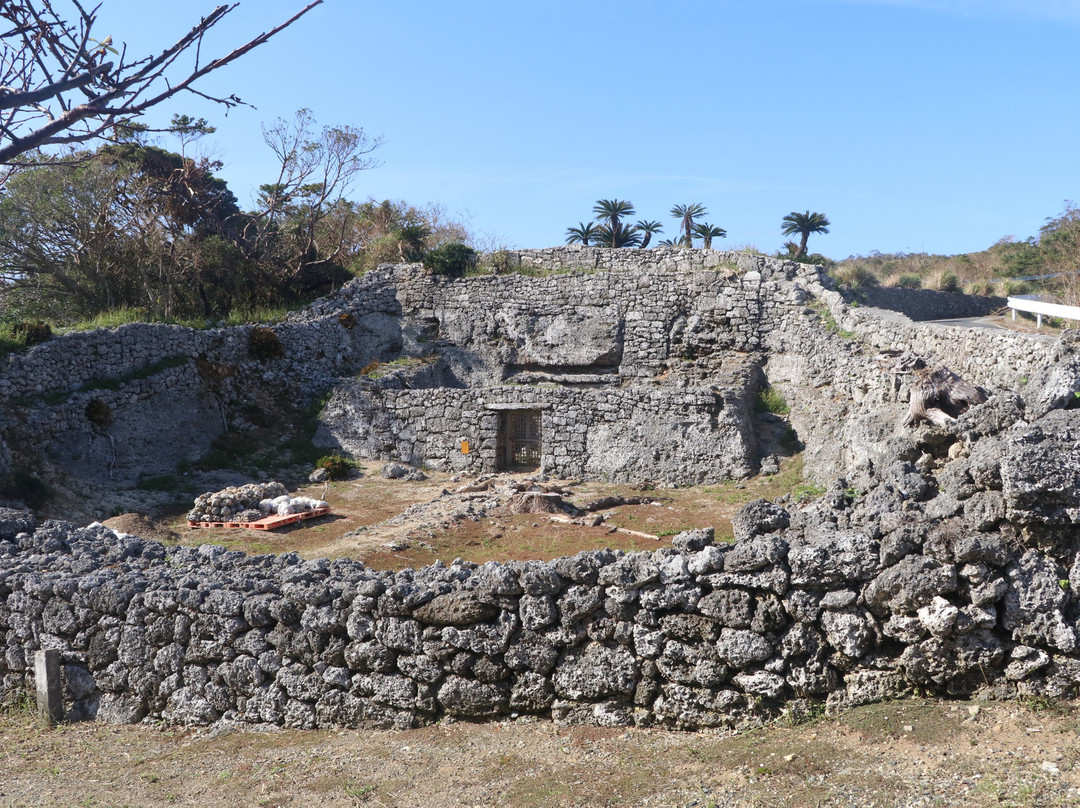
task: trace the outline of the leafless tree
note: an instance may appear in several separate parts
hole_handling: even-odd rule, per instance
[[[133,59],[127,54],[127,46],[114,44],[111,36],[96,40],[94,28],[100,4],[89,9],[78,0],[1,0],[0,18],[8,27],[0,33],[0,166],[20,166],[20,156],[43,147],[69,145],[107,137],[117,128],[136,120],[142,113],[181,92],[189,92],[230,108],[244,103],[237,95],[210,96],[195,88],[196,81],[258,47],[323,1],[314,0],[286,21],[220,57],[207,61],[201,51],[205,34],[239,5],[219,5],[172,45],[156,55]]]
[[[369,155],[382,143],[382,138],[369,136],[362,128],[347,126],[326,126],[319,129],[310,110],[300,109],[291,121],[280,119],[263,129],[264,140],[278,160],[278,174],[275,182],[262,186],[257,212],[250,214],[245,236],[254,255],[265,255],[272,240],[277,242],[276,261],[291,267],[294,277],[304,270],[339,261],[346,250],[346,239],[351,217],[344,199],[359,172],[374,167],[378,162]],[[284,234],[280,227],[286,219],[290,225]]]

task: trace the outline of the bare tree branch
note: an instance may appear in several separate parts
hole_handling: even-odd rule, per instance
[[[213,97],[192,87],[194,83],[208,74],[223,67],[261,45],[324,1],[313,0],[289,19],[224,55],[202,65],[203,36],[238,5],[219,5],[161,53],[128,63],[126,45],[118,53],[110,36],[99,42],[92,34],[99,6],[88,11],[78,0],[69,0],[75,10],[63,16],[54,9],[55,0],[6,0],[0,4],[0,19],[11,26],[0,34],[0,148],[0,166],[15,166],[18,155],[50,145],[77,143],[104,137],[117,125],[129,121],[179,93],[189,92],[230,108],[245,103],[234,94]],[[173,68],[186,52],[194,56],[192,67],[176,76]]]

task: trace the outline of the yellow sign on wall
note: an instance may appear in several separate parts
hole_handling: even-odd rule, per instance
[[[461,452],[464,454],[469,454],[470,450],[469,443],[467,440],[461,440]]]

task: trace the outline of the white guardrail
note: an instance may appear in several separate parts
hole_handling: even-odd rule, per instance
[[[1007,304],[1012,310],[1012,319],[1015,320],[1017,310],[1036,314],[1037,327],[1041,327],[1043,316],[1056,317],[1073,320],[1080,320],[1080,307],[1059,304],[1047,302],[1038,295],[1019,295],[1007,297]]]

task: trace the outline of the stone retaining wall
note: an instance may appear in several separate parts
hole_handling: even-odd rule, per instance
[[[1080,678],[1073,592],[1080,588],[1080,568],[1072,559],[1010,548],[1002,537],[897,511],[870,529],[854,527],[855,513],[835,495],[833,522],[787,511],[763,501],[749,504],[735,521],[738,544],[714,547],[707,532],[685,533],[654,553],[586,552],[556,561],[441,565],[396,573],[375,572],[354,561],[303,560],[296,555],[248,556],[219,547],[168,547],[103,529],[47,522],[35,531],[26,519],[6,513],[0,543],[0,694],[15,699],[32,677],[33,651],[53,648],[62,651],[69,716],[116,722],[156,720],[201,726],[222,719],[297,727],[415,727],[447,715],[474,719],[533,714],[570,722],[692,729],[753,723],[825,698],[836,707],[922,691],[950,695],[1070,694]],[[900,468],[888,487],[867,494],[864,508],[891,508],[897,486],[912,486],[911,472]]]
[[[861,305],[881,308],[901,313],[915,321],[937,320],[988,316],[1006,307],[1006,297],[959,294],[926,289],[908,289],[893,287],[874,286],[857,289],[855,296]]]
[[[499,394],[487,392],[508,382],[523,391],[539,381],[575,386],[580,378],[610,393],[537,394],[566,403],[561,418],[591,426],[590,459],[559,461],[576,455],[579,445],[552,425],[548,467],[623,479],[648,477],[671,483],[719,479],[752,467],[753,440],[730,389],[752,395],[758,383],[724,365],[763,364],[810,396],[799,428],[826,479],[845,467],[825,449],[837,446],[837,430],[820,430],[817,413],[836,406],[809,400],[827,384],[840,405],[904,401],[906,386],[869,369],[866,354],[885,349],[912,349],[932,364],[945,364],[976,385],[1012,389],[1044,365],[1049,338],[962,330],[914,323],[902,316],[846,306],[820,268],[743,253],[681,249],[632,250],[570,247],[508,253],[505,260],[541,277],[519,274],[453,279],[428,276],[419,265],[385,265],[271,328],[282,347],[282,357],[254,357],[248,345],[253,326],[200,330],[145,324],[66,335],[5,359],[0,367],[0,433],[16,455],[0,440],[0,475],[19,463],[33,467],[35,452],[69,474],[104,485],[133,485],[140,475],[171,472],[180,460],[198,458],[233,421],[243,430],[242,412],[269,396],[292,402],[312,402],[331,389],[352,390],[349,380],[374,360],[436,357],[438,373],[423,383],[425,387],[481,391],[471,394],[447,392],[431,400],[465,402]],[[434,428],[419,400],[435,395],[428,392],[386,395],[387,411],[350,415],[385,432],[358,441],[354,426],[327,418],[323,432],[326,445],[380,447],[375,455],[460,467],[451,447],[472,435],[485,448],[492,438],[489,420],[452,417]],[[691,426],[684,436],[680,398],[684,389],[708,399],[714,387],[724,401],[713,460],[702,449],[711,404],[695,404],[687,411]],[[89,420],[85,406],[96,398],[113,414],[107,425]],[[593,401],[633,415],[627,428],[613,426],[619,415],[590,410]],[[653,452],[634,457],[627,443],[643,432]],[[647,432],[645,401],[657,402],[656,433]],[[856,339],[845,341],[830,331],[824,313]],[[488,468],[488,454],[480,453],[464,466]]]
[[[747,476],[754,471],[756,442],[750,422],[750,406],[756,379],[746,373],[740,386],[683,389],[649,388],[576,389],[507,385],[502,387],[395,389],[364,380],[347,382],[338,388],[324,410],[316,444],[342,448],[357,457],[392,458],[439,469],[478,473],[498,471],[501,464],[497,455],[500,412],[510,409],[540,411],[542,452],[539,467],[543,472],[562,479],[580,476],[614,482],[661,480],[668,484],[685,485]],[[468,442],[468,453],[462,452],[462,441]]]

